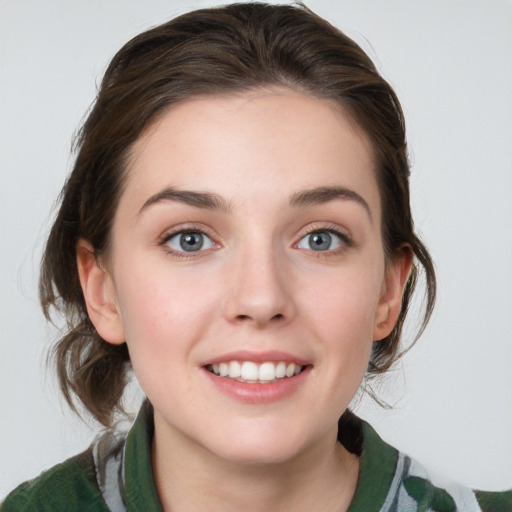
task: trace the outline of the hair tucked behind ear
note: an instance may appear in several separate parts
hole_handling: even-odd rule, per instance
[[[435,279],[433,266],[427,250],[415,234],[409,204],[408,166],[403,113],[394,92],[358,45],[327,22],[302,6],[272,5],[248,3],[191,12],[141,34],[130,41],[116,54],[105,73],[93,107],[79,133],[76,142],[76,162],[60,196],[60,208],[52,228],[42,262],[40,284],[40,299],[47,318],[56,310],[68,320],[66,333],[52,351],[64,397],[74,409],[76,397],[98,421],[109,426],[116,411],[122,411],[121,400],[130,366],[127,345],[114,346],[101,339],[88,318],[77,272],[76,248],[79,238],[89,241],[97,258],[108,258],[112,223],[123,188],[126,161],[130,158],[130,149],[143,132],[174,104],[197,95],[219,95],[276,85],[336,102],[354,119],[371,141],[376,159],[376,173],[382,201],[382,230],[387,257],[391,258],[399,247],[409,244],[415,255],[417,268],[424,271],[427,288],[427,300],[422,330],[430,317],[435,299]],[[376,374],[386,371],[400,355],[399,344],[402,327],[416,283],[418,272],[416,266],[406,287],[398,323],[389,337],[376,343],[368,372]]]

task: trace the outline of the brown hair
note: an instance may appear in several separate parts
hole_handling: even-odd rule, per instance
[[[409,203],[409,174],[403,113],[394,92],[359,46],[337,29],[305,7],[248,3],[191,12],[140,34],[130,41],[115,55],[106,72],[93,107],[77,136],[75,165],[61,193],[59,210],[48,240],[41,267],[40,298],[45,315],[49,318],[53,309],[63,313],[68,322],[66,333],[53,348],[60,386],[68,403],[75,411],[74,394],[103,425],[110,425],[116,411],[122,411],[121,399],[131,364],[126,344],[118,346],[106,342],[100,337],[89,319],[77,272],[76,245],[80,237],[92,243],[97,258],[108,253],[112,222],[122,190],[125,166],[131,148],[142,132],[173,105],[198,94],[223,94],[274,85],[282,86],[336,102],[348,112],[368,136],[376,153],[377,175],[382,202],[382,230],[385,249],[388,259],[404,244],[409,244],[414,253],[416,262],[404,292],[400,317],[393,331],[386,339],[375,342],[368,370],[369,376],[385,372],[400,356],[399,342],[402,328],[416,283],[419,265],[424,269],[427,299],[420,334],[429,320],[435,301],[435,278],[433,265],[427,250],[415,234]]]

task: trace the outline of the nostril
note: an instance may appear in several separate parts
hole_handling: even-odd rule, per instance
[[[242,315],[237,315],[236,319],[239,321],[244,321],[252,319],[252,317],[251,315],[247,315],[241,314]],[[284,318],[284,315],[280,313],[278,313],[270,318],[270,320],[280,320]]]

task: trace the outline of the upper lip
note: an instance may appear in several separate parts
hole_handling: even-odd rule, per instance
[[[311,364],[309,361],[295,355],[282,351],[267,351],[261,352],[246,350],[237,350],[220,355],[202,362],[201,366],[205,366],[224,362],[235,361],[249,361],[257,363],[270,362],[278,362],[295,363],[296,365],[305,366]]]

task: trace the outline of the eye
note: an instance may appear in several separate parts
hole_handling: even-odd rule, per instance
[[[207,250],[213,247],[214,243],[210,237],[199,231],[184,231],[176,233],[170,235],[164,240],[164,244],[168,246],[173,252],[188,252],[186,253],[197,252]]]
[[[302,238],[297,245],[298,248],[311,250],[320,252],[323,251],[330,251],[338,249],[344,243],[343,236],[327,230],[319,230],[308,234]]]

